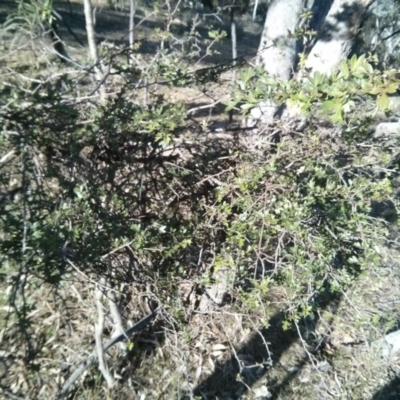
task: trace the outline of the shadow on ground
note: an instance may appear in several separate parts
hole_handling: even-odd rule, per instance
[[[195,388],[191,394],[185,394],[180,400],[190,400],[192,395],[199,396],[204,400],[217,399],[239,399],[251,390],[256,383],[266,377],[274,368],[278,368],[283,355],[299,342],[299,334],[295,328],[285,330],[281,327],[285,317],[282,312],[278,312],[269,320],[269,327],[263,327],[258,332],[254,332],[245,344],[235,349],[237,355],[243,355],[254,361],[255,368],[250,368],[239,364],[237,357],[233,356],[227,361],[221,364],[216,364],[215,372]],[[274,399],[285,394],[292,381],[302,373],[304,367],[310,363],[309,355],[303,351],[294,364],[287,370],[284,378],[279,380],[269,377],[268,382],[268,389]],[[313,340],[315,337],[314,332],[319,319],[316,315],[312,321],[309,317],[300,321],[299,325],[304,344],[314,360],[318,361],[317,343]],[[341,295],[332,295],[322,294],[315,299],[315,304],[321,311],[329,309],[334,313],[341,299]]]
[[[391,381],[377,392],[376,392],[372,398],[372,400],[396,400],[400,398],[400,378],[399,376],[395,376]]]
[[[269,383],[265,383],[271,395],[268,399],[288,398],[289,394],[287,391],[290,387],[292,382],[305,372],[305,367],[311,364],[310,355],[313,359],[313,363],[318,366],[319,361],[324,361],[321,365],[327,365],[325,358],[321,351],[320,343],[317,339],[315,331],[320,316],[325,311],[329,311],[332,316],[331,320],[338,309],[342,298],[342,294],[333,294],[323,293],[314,299],[314,305],[320,312],[312,318],[304,318],[299,323],[300,333],[309,354],[304,351],[300,355],[298,351],[295,362],[291,363],[290,368],[282,368],[281,362],[284,355],[288,351],[296,353],[292,346],[299,344],[299,332],[295,329],[283,330],[284,313],[278,311],[269,321],[269,326],[261,328],[253,333],[246,343],[235,348],[235,354],[230,359],[223,363],[217,364],[214,373],[202,382],[190,393],[186,393],[180,400],[188,400],[198,395],[202,400],[221,399],[239,399],[248,394],[258,382],[266,378]],[[393,372],[395,376],[390,382],[382,388],[373,396],[372,400],[389,400],[400,399],[400,377]],[[375,202],[372,208],[371,216],[386,219],[390,224],[399,217],[393,208],[393,204]],[[237,355],[243,355],[253,361],[254,368],[245,367]],[[280,374],[272,374],[275,368],[282,369]],[[282,371],[284,377],[278,380],[274,376],[282,376]]]

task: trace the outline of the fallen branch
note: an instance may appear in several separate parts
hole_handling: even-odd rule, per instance
[[[97,353],[96,349],[91,353],[93,354],[83,361],[71,376],[65,383],[57,395],[57,399],[65,398],[68,394],[71,387],[80,377],[91,365],[97,358]],[[116,344],[122,341],[132,334],[141,330],[145,328],[158,313],[159,309],[156,309],[155,311],[148,315],[137,323],[132,327],[122,334],[110,340],[104,347],[104,352]]]
[[[99,369],[107,383],[109,390],[115,385],[114,377],[110,374],[107,364],[105,356],[105,352],[102,341],[102,336],[104,328],[104,324],[105,320],[103,307],[101,301],[103,297],[103,291],[98,287],[96,294],[96,300],[98,312],[98,321],[95,327],[96,350],[98,359]]]

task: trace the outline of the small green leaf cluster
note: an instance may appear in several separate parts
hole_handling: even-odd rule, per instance
[[[346,123],[346,119],[361,100],[368,98],[375,98],[377,110],[387,111],[389,107],[389,95],[397,92],[399,88],[399,81],[397,71],[393,70],[381,73],[373,68],[374,58],[354,55],[350,60],[343,60],[335,72],[328,76],[317,72],[310,74],[303,71],[299,71],[299,80],[281,81],[275,77],[266,74],[262,71],[258,71],[250,68],[243,72],[238,83],[241,92],[237,93],[229,106],[230,109],[240,102],[242,110],[246,113],[258,105],[261,101],[272,100],[278,105],[286,103],[290,106],[295,108],[308,117],[319,111],[328,116],[333,123]]]

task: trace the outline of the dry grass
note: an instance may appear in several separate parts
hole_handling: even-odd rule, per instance
[[[127,355],[115,348],[109,354],[111,368],[120,379],[120,385],[111,392],[104,389],[98,372],[94,367],[81,379],[74,398],[90,399],[105,398],[122,398],[177,399],[190,398],[190,393],[201,394],[205,399],[220,398],[236,398],[251,399],[268,391],[275,399],[306,398],[337,398],[372,399],[375,392],[387,384],[392,374],[400,372],[398,359],[383,360],[369,348],[370,342],[384,334],[398,323],[399,264],[392,263],[381,267],[373,267],[338,304],[322,311],[320,321],[306,321],[301,327],[303,344],[295,331],[283,331],[279,325],[279,309],[273,305],[275,297],[266,302],[257,310],[244,314],[234,305],[207,315],[193,314],[188,322],[182,324],[181,316],[174,317],[180,308],[184,313],[184,307],[176,307],[172,316],[167,310],[160,315],[154,326],[134,338]],[[66,284],[55,292],[42,286],[28,295],[34,307],[31,314],[36,339],[40,338],[41,348],[34,361],[42,366],[40,371],[27,370],[23,363],[24,351],[15,332],[17,328],[12,322],[3,327],[1,338],[2,358],[7,370],[1,384],[16,393],[25,393],[28,398],[52,399],[59,387],[75,368],[93,349],[93,328],[96,318],[92,289],[86,280]],[[140,304],[140,292],[123,309],[127,327],[145,313],[145,306]],[[35,382],[41,381],[41,389],[30,386]],[[265,321],[270,321],[270,329],[263,328]],[[108,320],[108,328],[112,329],[112,322]]]

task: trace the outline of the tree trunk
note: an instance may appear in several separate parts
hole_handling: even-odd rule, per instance
[[[129,59],[130,63],[132,63],[132,60],[134,48],[134,19],[136,11],[136,7],[135,0],[130,0],[130,8],[129,27],[129,45],[131,53]]]
[[[341,60],[347,58],[351,50],[354,40],[357,35],[365,13],[374,0],[315,0],[312,10],[315,15],[312,22],[313,28],[319,31],[315,43],[308,56],[305,67],[308,72],[317,71],[321,73],[330,74],[339,64]],[[289,80],[296,69],[297,51],[296,39],[290,36],[298,26],[301,14],[305,5],[305,0],[273,0],[269,8],[259,49],[258,65],[261,65],[266,72],[283,80]],[[280,111],[272,101],[267,101],[260,104],[260,106],[252,110],[251,117],[247,122],[247,126],[253,126],[259,123],[268,124],[272,122],[274,118],[281,117]],[[295,110],[285,111],[285,120],[296,114]]]
[[[341,60],[346,59],[352,48],[354,40],[357,35],[365,13],[374,0],[335,0],[332,5],[327,15],[317,38],[317,40],[308,57],[306,63],[306,68],[325,74],[330,74],[339,64]]]
[[[289,80],[293,73],[297,56],[296,52],[297,40],[291,36],[297,28],[300,20],[300,15],[303,10],[304,4],[304,0],[273,0],[269,7],[259,48],[258,55],[257,64],[262,66],[265,71],[270,74],[284,80]],[[254,126],[257,122],[266,123],[271,123],[277,112],[277,107],[272,101],[268,101],[261,104],[251,112],[251,118],[248,122],[248,126]]]
[[[100,62],[99,61],[97,48],[95,36],[95,27],[93,15],[93,9],[92,5],[91,0],[84,0],[84,11],[86,26],[87,37],[89,49],[89,53],[90,57],[94,64],[94,70],[96,79],[99,85],[100,93],[102,101],[104,98],[105,92],[104,83],[102,83],[103,75]]]
[[[92,5],[91,0],[84,0],[84,10],[86,26],[86,30],[89,49],[89,54],[93,62],[98,63],[98,55],[96,42],[95,37],[95,30],[93,18],[93,9]]]
[[[236,0],[233,0],[230,11],[231,36],[232,52],[232,58],[233,62],[232,65],[236,67],[237,51],[237,33],[235,16],[235,12]],[[236,70],[237,69],[233,68],[232,73],[232,88],[234,88],[234,85],[236,81]],[[229,123],[232,123],[233,119],[233,111],[232,109],[229,113]]]

